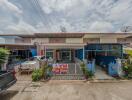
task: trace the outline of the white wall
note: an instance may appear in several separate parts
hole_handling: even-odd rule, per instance
[[[15,44],[15,38],[6,38],[5,41],[6,44]]]
[[[15,44],[15,39],[19,37],[13,36],[1,36],[0,39],[0,44]]]
[[[1,37],[0,38],[0,44],[4,44],[5,42],[5,38]]]
[[[107,37],[109,38],[104,37],[103,39],[101,36],[100,41],[100,43],[117,43],[117,38],[111,38]]]
[[[66,38],[66,43],[83,43],[83,39],[81,38]]]
[[[37,43],[42,44],[49,43],[49,39],[47,38],[34,38],[36,39],[32,39],[31,43],[32,42],[33,45],[35,42],[39,42]]]

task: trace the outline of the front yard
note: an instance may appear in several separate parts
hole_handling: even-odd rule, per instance
[[[105,83],[92,83],[81,81],[69,81],[55,80],[51,80],[47,82],[32,82],[30,78],[29,77],[25,77],[25,75],[23,76],[18,77],[18,81],[17,82],[14,86],[9,89],[4,93],[0,95],[1,100],[132,100],[131,89],[132,91],[132,85],[131,87],[132,81],[127,82],[123,82]]]

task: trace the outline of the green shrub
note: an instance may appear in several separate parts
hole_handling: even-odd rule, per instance
[[[43,76],[45,76],[47,67],[47,65],[43,65],[42,67],[41,65],[42,75]]]
[[[52,71],[53,67],[49,65],[47,68],[47,76],[50,78],[52,75]]]
[[[32,80],[34,81],[38,81],[42,78],[43,74],[43,73],[42,69],[35,69],[32,74]]]
[[[126,50],[124,51],[132,57],[132,50]]]
[[[32,76],[32,80],[34,81],[38,81],[42,78],[47,79],[50,77],[51,77],[52,70],[52,66],[50,66],[46,64],[45,64],[43,65],[42,65],[40,69],[37,69],[33,71]]]
[[[87,69],[86,69],[85,73],[86,77],[91,78],[93,77],[93,73]]]
[[[132,64],[129,64],[128,67],[128,78],[132,78]]]
[[[124,64],[123,68],[124,74],[125,72],[125,77],[128,78],[132,78],[132,64],[126,64],[128,63]]]
[[[84,62],[83,61],[80,65],[81,67],[81,69],[84,75],[86,68],[86,67]]]
[[[6,61],[9,54],[9,50],[2,48],[0,48],[0,66],[6,62],[4,61]]]
[[[47,68],[49,72],[52,72],[53,67],[52,66],[48,66],[48,68]]]
[[[45,79],[49,79],[51,77],[52,73],[52,65],[48,65],[46,64],[41,66],[42,74],[43,78]]]
[[[91,78],[93,77],[93,73],[91,71],[90,72],[83,61],[80,66],[81,66],[81,69],[86,79]]]

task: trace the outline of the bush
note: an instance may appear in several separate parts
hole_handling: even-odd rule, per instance
[[[132,79],[132,64],[126,64],[128,63],[124,64],[123,69],[125,76],[125,77],[130,79],[131,77]]]
[[[87,69],[86,70],[85,75],[87,76],[85,77],[92,78],[93,77],[93,73]]]
[[[51,77],[52,73],[52,65],[47,65],[47,67],[46,65],[44,69],[45,69],[44,77],[45,79],[49,79]]]
[[[42,75],[43,76],[45,76],[47,68],[47,65],[43,65],[42,67],[41,65]]]
[[[126,50],[124,51],[132,57],[132,50]]]
[[[81,63],[80,67],[81,65],[81,69],[86,79],[91,78],[93,77],[93,73],[90,71],[88,69],[85,65],[84,61],[83,63]]]
[[[4,61],[6,61],[9,54],[9,50],[2,48],[0,48],[0,66],[6,62]]]
[[[49,66],[48,65],[44,65],[41,67],[44,79],[47,79],[49,77],[48,74],[49,70]]]
[[[43,73],[42,69],[35,69],[32,74],[32,80],[34,81],[38,81],[42,78],[43,74]]]
[[[83,74],[85,74],[86,67],[84,62],[82,62],[80,66],[81,66],[81,71],[82,69]]]
[[[45,64],[43,65],[42,65],[40,69],[37,69],[33,71],[32,76],[32,80],[35,81],[39,81],[41,78],[48,79],[51,77],[52,70],[52,66]]]

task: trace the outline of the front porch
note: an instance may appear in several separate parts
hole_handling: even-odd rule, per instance
[[[66,73],[62,71],[61,73],[60,69],[61,70],[60,66],[59,69],[57,65],[57,67],[59,71],[57,74],[53,74],[58,77],[62,76],[66,78],[67,77],[69,77],[71,79],[75,79],[77,78],[73,78],[73,76],[81,75],[83,74],[76,71],[76,68],[81,69],[80,66],[81,65],[77,66],[77,64],[79,64],[83,61],[84,61],[89,71],[93,71],[91,72],[96,75],[94,76],[98,79],[108,79],[113,78],[109,76],[118,76],[118,72],[117,67],[120,67],[120,64],[119,66],[116,64],[119,64],[118,61],[115,60],[118,58],[122,58],[122,45],[120,44],[89,44],[85,46],[85,44],[63,44],[59,43],[61,44],[47,44],[37,46],[40,47],[39,51],[43,56],[44,54],[47,59],[51,59],[53,60],[53,64],[68,64],[68,68],[66,72]],[[70,77],[72,76],[72,78]]]
[[[74,63],[77,56],[81,58],[79,59],[82,59],[83,61],[84,57],[84,53],[83,55],[84,47],[85,44],[44,44],[42,45],[38,45],[37,48],[37,52],[39,53],[36,53],[40,56],[45,56],[46,59],[50,59],[49,58],[53,59],[55,63]],[[80,54],[78,54],[80,50],[81,50]]]

